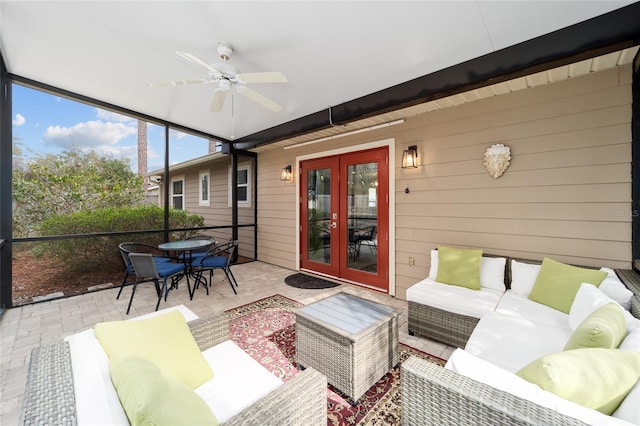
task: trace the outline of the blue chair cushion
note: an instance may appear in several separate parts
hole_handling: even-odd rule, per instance
[[[171,262],[172,258],[157,257],[153,257],[154,262],[155,262],[157,267],[161,264]],[[130,261],[126,266],[126,272],[130,274],[135,274],[135,272],[133,266]]]
[[[217,267],[222,268],[227,266],[228,257],[223,256],[212,256],[201,259],[201,261],[196,263],[196,266],[200,267],[209,268],[215,268]]]
[[[178,263],[163,262],[156,265],[159,276],[163,277],[167,277],[178,273],[184,271],[184,264]]]

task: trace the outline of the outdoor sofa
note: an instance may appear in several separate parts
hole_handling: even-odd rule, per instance
[[[633,271],[615,271],[605,268],[599,273],[606,276],[600,285],[581,284],[567,313],[529,298],[542,268],[539,262],[483,256],[481,266],[480,291],[436,282],[439,254],[435,249],[432,253],[432,271],[429,277],[408,290],[410,332],[438,339],[457,347],[444,368],[413,356],[402,365],[402,421],[404,425],[451,424],[471,425],[480,424],[549,424],[640,425],[640,383],[637,376],[625,373],[630,380],[631,392],[621,394],[623,399],[610,416],[560,397],[523,378],[535,368],[536,373],[552,367],[554,373],[571,377],[567,368],[557,360],[568,359],[578,368],[582,356],[622,355],[636,374],[640,374],[640,307],[638,301],[640,277]],[[589,345],[607,333],[598,334],[608,323],[609,308],[614,311],[621,341],[606,347],[621,349],[598,349],[579,347],[580,330],[596,320],[595,332],[589,331]],[[619,366],[627,364],[617,359],[610,362],[599,362],[587,372],[615,377]],[[601,387],[593,377],[582,389],[595,394]],[[437,330],[430,330],[427,317],[432,318]],[[446,331],[447,323],[455,323],[451,331]],[[500,290],[500,280],[505,289]]]
[[[196,319],[189,318],[189,310],[181,306],[187,324],[196,344],[213,369],[213,379],[194,390],[210,407],[217,404],[217,408],[212,410],[220,423],[226,425],[326,425],[326,396],[327,382],[326,377],[309,367],[284,383],[254,360],[229,339],[229,319],[224,313]],[[109,376],[109,361],[95,336],[96,332],[92,329],[69,337],[62,342],[36,347],[32,352],[20,424],[130,424]],[[214,388],[205,389],[214,379],[219,381]]]

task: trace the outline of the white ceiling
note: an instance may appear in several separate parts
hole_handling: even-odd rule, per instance
[[[360,1],[348,2],[326,1],[272,2],[168,1],[10,1],[0,0],[0,50],[10,73],[225,139],[237,139],[498,50],[617,9],[633,1]],[[229,42],[237,51],[230,61],[244,72],[279,71],[289,77],[286,84],[250,84],[253,89],[282,105],[283,109],[275,114],[233,91],[233,115],[229,96],[221,113],[211,113],[209,109],[215,85],[207,84],[150,89],[146,83],[167,80],[208,78],[205,71],[174,53],[187,50],[210,63],[220,62],[216,51],[217,42]]]

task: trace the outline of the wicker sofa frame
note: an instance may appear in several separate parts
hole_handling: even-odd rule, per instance
[[[410,335],[417,335],[444,343],[450,346],[464,348],[469,338],[480,319],[455,313],[414,302],[408,301],[408,331]],[[640,275],[632,270],[615,269],[616,273],[620,279],[634,294],[631,300],[631,314],[640,319]],[[506,290],[511,287],[511,259],[519,262],[535,264],[541,264],[541,261],[517,258],[507,258],[505,269],[505,280]],[[598,269],[590,266],[579,266],[592,269]]]
[[[435,364],[414,356],[405,361],[401,366],[402,425],[439,425],[454,424],[462,426],[491,425],[586,425],[583,422],[479,382]],[[632,270],[614,270],[619,278],[634,294],[631,299],[631,314],[640,319],[640,274]],[[455,329],[445,337],[450,341],[455,337]],[[455,321],[455,317],[446,313],[447,321]],[[506,281],[510,284],[510,271],[507,270]],[[428,315],[437,316],[437,312],[433,311]],[[532,261],[516,259],[530,263],[540,263]]]
[[[48,345],[37,347],[32,350],[23,407],[20,424],[29,425],[43,424],[76,425],[77,421],[71,360],[68,342],[64,341]],[[307,368],[224,423],[224,425],[274,425],[326,425],[327,417],[327,378],[312,368]],[[188,323],[201,352],[229,339],[229,320],[226,314],[216,314],[203,318],[197,319]]]

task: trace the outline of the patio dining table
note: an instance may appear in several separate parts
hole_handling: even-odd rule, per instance
[[[178,252],[182,253],[185,264],[185,274],[187,277],[191,276],[195,278],[192,268],[193,256],[192,254],[194,250],[205,249],[216,245],[218,243],[214,240],[198,239],[187,239],[183,240],[180,240],[162,243],[158,245],[158,248],[166,252]],[[193,293],[191,293],[189,298],[193,298]],[[196,287],[194,284],[194,292]],[[207,293],[208,295],[208,288]]]

